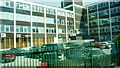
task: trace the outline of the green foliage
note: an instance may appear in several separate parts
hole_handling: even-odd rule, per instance
[[[119,34],[112,40],[115,42],[116,42],[120,43],[120,34]]]

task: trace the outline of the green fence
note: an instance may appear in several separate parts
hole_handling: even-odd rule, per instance
[[[65,44],[67,45],[59,44],[48,44],[44,45],[41,47],[38,46],[29,48],[28,50],[25,50],[21,48],[11,48],[10,50],[6,51],[2,51],[2,61],[1,63],[3,68],[19,68],[17,67],[22,68],[108,68],[110,67],[115,68],[113,67],[117,64],[116,63],[112,61],[115,61],[115,59],[111,59],[114,57],[110,54],[107,54],[103,52],[103,49],[97,47],[93,47],[93,44],[89,43],[90,44],[84,44],[84,46],[83,46],[76,44]]]

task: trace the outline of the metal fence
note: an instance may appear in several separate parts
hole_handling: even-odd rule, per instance
[[[118,60],[117,62],[117,57],[115,55],[117,54],[105,54],[107,53],[103,52],[103,49],[92,47],[83,47],[75,45],[70,45],[72,46],[65,47],[61,44],[51,44],[49,45],[45,45],[41,47],[37,46],[38,47],[33,47],[28,50],[25,50],[21,48],[13,48],[7,51],[2,51],[1,67],[4,68],[114,68],[115,65],[116,67]]]

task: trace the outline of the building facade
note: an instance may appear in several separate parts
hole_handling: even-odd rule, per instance
[[[13,0],[0,0],[0,45],[2,49],[13,48],[23,48],[35,46],[40,46],[44,44],[51,43],[56,43],[61,42],[66,43],[68,40],[68,35],[74,33],[75,27],[75,23],[74,18],[75,20],[74,12],[72,11],[67,10],[53,7],[48,6],[34,3],[25,1]]]
[[[92,38],[98,41],[106,41],[110,40],[112,41],[114,37],[120,33],[120,1],[112,1],[111,0],[104,2],[100,2],[94,3],[85,7],[84,11],[85,9],[85,11],[83,15],[83,19],[85,20],[82,20],[82,25],[79,25],[83,28],[80,29],[83,31],[83,36],[85,37]],[[84,27],[82,27],[83,25]]]
[[[75,18],[74,20],[76,24],[75,25],[77,34],[79,34],[80,30],[79,32],[81,20],[82,12],[83,7],[84,9],[83,4],[83,0],[63,0],[62,5],[61,3],[62,6],[61,7],[67,10],[70,10],[74,12]]]

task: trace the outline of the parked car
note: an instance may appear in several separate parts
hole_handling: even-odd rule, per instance
[[[46,67],[56,67],[57,65],[57,68],[66,67],[83,67],[88,66],[86,67],[95,66],[101,67],[108,66],[110,63],[110,56],[106,55],[102,50],[101,44],[100,44],[96,42],[87,42],[80,44],[74,44],[76,43],[67,44],[64,48],[64,45],[60,44],[44,44],[42,47],[42,53],[41,53],[42,55],[40,59],[41,63],[41,66]]]
[[[6,63],[15,61],[16,57],[16,55],[10,52],[10,50],[6,51],[2,51],[2,63]]]
[[[34,46],[30,48],[29,47],[29,52],[36,52],[41,51],[41,46]]]
[[[11,47],[10,52],[15,54],[17,56],[22,56],[26,55],[28,51],[22,48],[12,48]]]
[[[35,46],[30,48],[29,47],[29,51],[27,55],[26,56],[26,57],[31,58],[37,59],[41,57],[40,51],[41,53],[41,47],[39,46]]]
[[[42,47],[42,56],[40,60],[41,62],[41,66],[45,66],[49,67],[58,65],[59,63],[60,62],[64,60],[64,45],[62,44],[44,44]]]
[[[104,48],[107,49],[108,49],[112,47],[112,45],[113,45],[115,44],[111,41],[102,41],[104,42],[99,42],[106,47]]]
[[[91,42],[84,42],[80,44],[79,43],[75,44],[77,43],[69,44],[68,43],[67,47],[71,48],[66,51],[66,55],[65,55],[67,60],[71,61],[69,60],[74,61],[75,59],[75,62],[70,63],[75,66],[79,65],[80,66],[90,66],[88,67],[93,66],[101,67],[108,66],[111,64],[111,56],[110,55],[106,55],[102,50],[101,48],[103,48],[101,44],[97,42],[93,41],[89,41]]]

